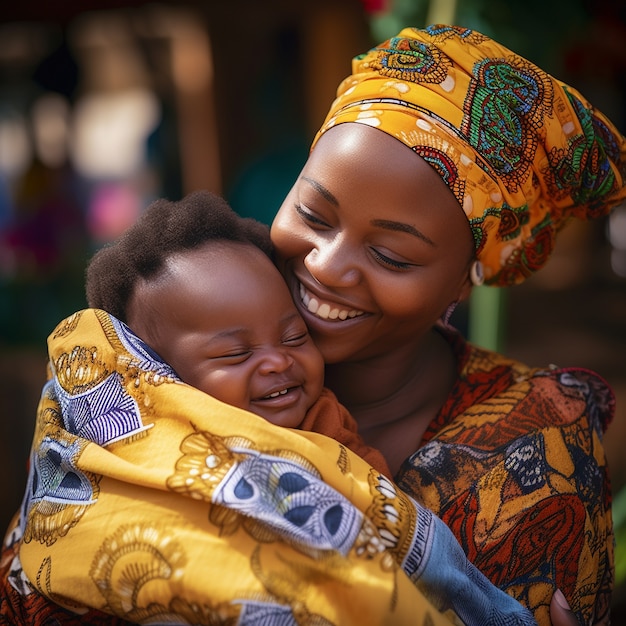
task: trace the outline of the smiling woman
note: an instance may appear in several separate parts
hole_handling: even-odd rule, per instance
[[[612,124],[575,91],[478,32],[459,27],[437,26],[406,30],[357,59],[315,142],[302,179],[297,180],[272,229],[280,264],[295,304],[275,290],[272,320],[280,326],[296,311],[309,324],[327,363],[326,380],[353,412],[365,441],[380,448],[396,482],[361,458],[329,428],[322,434],[301,429],[283,428],[192,387],[123,321],[138,276],[156,276],[167,290],[168,271],[192,271],[176,254],[167,265],[180,225],[199,216],[188,210],[173,220],[157,218],[145,243],[130,236],[102,269],[102,290],[117,294],[108,311],[88,309],[65,318],[49,336],[50,378],[41,397],[24,503],[9,530],[3,551],[0,616],[12,623],[108,623],[112,616],[137,623],[394,624],[563,624],[553,606],[568,602],[579,623],[608,622],[613,580],[611,497],[602,437],[614,410],[614,395],[600,376],[582,368],[531,367],[472,345],[443,322],[449,310],[477,284],[508,285],[522,280],[546,261],[559,228],[571,217],[596,217],[625,198],[625,140]],[[296,373],[300,335],[273,329],[247,301],[250,333],[240,334],[241,317],[215,320],[239,340],[226,354],[207,353],[208,367],[244,369],[259,350],[269,367],[254,373],[273,381],[253,388],[252,400],[280,405],[302,381]],[[183,360],[192,331],[188,308],[194,285],[185,284],[185,299],[168,298],[181,314],[164,320],[174,325],[171,339],[184,347],[170,358]],[[203,268],[212,258],[200,244],[207,231],[187,227],[183,246]],[[240,255],[260,278],[275,280],[263,255]],[[352,417],[338,426],[362,446]],[[252,291],[232,289],[240,302]],[[146,333],[163,330],[157,317]],[[158,315],[158,300],[145,314]]]
[[[406,158],[408,148],[365,125],[341,125],[321,137],[297,182],[288,195],[272,226],[272,238],[280,254],[280,266],[314,339],[328,364],[343,361],[347,356],[362,358],[388,351],[390,345],[401,345],[410,359],[433,320],[443,315],[450,302],[467,296],[471,287],[466,277],[473,257],[472,237],[466,220],[444,182],[424,160]],[[301,288],[309,299],[333,309],[362,312],[351,326],[330,324],[299,298]]]
[[[450,526],[466,553],[493,582],[531,609],[541,625],[608,622],[613,582],[613,542],[608,474],[601,438],[614,414],[614,393],[599,376],[585,369],[529,366],[470,344],[445,324],[451,310],[468,297],[474,285],[508,286],[520,283],[548,261],[558,232],[572,218],[602,217],[625,199],[626,140],[611,122],[576,91],[512,51],[471,29],[435,24],[425,29],[408,28],[352,60],[352,72],[340,85],[301,174],[277,214],[271,232],[283,274],[326,363],[326,383],[355,417],[365,441],[382,451],[400,488],[432,509]],[[330,309],[360,311],[359,315],[341,322],[318,314]],[[569,616],[558,609],[570,603]]]

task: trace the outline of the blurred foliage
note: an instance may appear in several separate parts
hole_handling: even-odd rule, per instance
[[[456,0],[455,24],[475,29],[493,38],[531,60],[549,72],[558,74],[560,67],[560,52],[566,42],[579,36],[591,17],[584,0],[527,0],[523,2],[511,2],[507,0]],[[432,0],[388,0],[388,10],[372,18],[372,35],[377,42],[397,34],[404,26],[426,26]]]
[[[616,582],[619,585],[626,582],[626,486],[621,489],[614,498],[613,507],[613,519],[615,527],[616,545],[615,554],[616,572],[615,570]]]

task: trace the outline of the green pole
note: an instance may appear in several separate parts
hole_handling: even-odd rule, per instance
[[[433,0],[429,3],[426,21],[427,25],[432,24],[454,24],[454,19],[456,12],[456,0]]]
[[[480,286],[473,288],[469,303],[468,320],[468,338],[471,342],[488,349],[502,352],[504,332],[505,294],[505,289],[494,287]]]
[[[470,298],[468,312],[468,338],[471,342],[488,349],[501,351],[504,333],[504,289],[498,288],[481,286],[474,287]],[[427,24],[438,23],[453,24],[457,7],[457,0],[431,0],[428,5]]]

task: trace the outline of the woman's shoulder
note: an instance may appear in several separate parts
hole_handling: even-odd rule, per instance
[[[561,588],[577,609],[591,615],[596,607],[601,616],[610,598],[612,564],[611,497],[602,434],[613,416],[615,401],[610,387],[599,375],[586,369],[551,366],[532,368],[507,357],[469,344],[457,335],[451,339],[458,362],[458,381],[418,450],[406,460],[394,478],[401,489],[435,512],[452,530],[472,562],[496,584],[528,600],[528,606],[539,615],[549,603],[555,588]],[[565,577],[548,563],[574,563]]]
[[[458,374],[456,383],[433,425],[437,429],[460,420],[464,422],[500,420],[521,420],[519,425],[529,430],[535,430],[571,423],[584,415],[599,432],[604,432],[613,418],[615,410],[615,396],[609,384],[598,373],[582,367],[560,367],[554,364],[532,367],[505,355],[468,343],[459,332],[446,331],[445,335],[457,358]]]

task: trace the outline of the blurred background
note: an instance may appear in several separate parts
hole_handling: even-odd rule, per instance
[[[340,80],[350,72],[350,58],[407,26],[449,21],[483,31],[574,86],[626,131],[626,0],[385,0],[319,0],[302,3],[289,0],[172,0],[165,2],[106,0],[19,0],[0,7],[0,459],[3,478],[0,484],[0,525],[4,528],[21,501],[37,403],[46,372],[46,338],[60,319],[85,306],[83,280],[86,261],[100,246],[118,237],[155,197],[176,198],[201,187],[223,194],[239,212],[269,223],[305,161],[309,143],[325,114]],[[599,372],[616,389],[618,411],[606,438],[616,497],[615,520],[619,527],[617,577],[626,579],[626,456],[623,451],[626,440],[626,207],[618,207],[609,218],[590,224],[573,224],[564,231],[549,265],[523,285],[501,293],[489,307],[497,309],[497,348],[532,365],[584,366]],[[489,310],[457,312],[456,324],[470,330],[472,320],[488,321]],[[615,595],[615,624],[625,612],[623,583]]]

